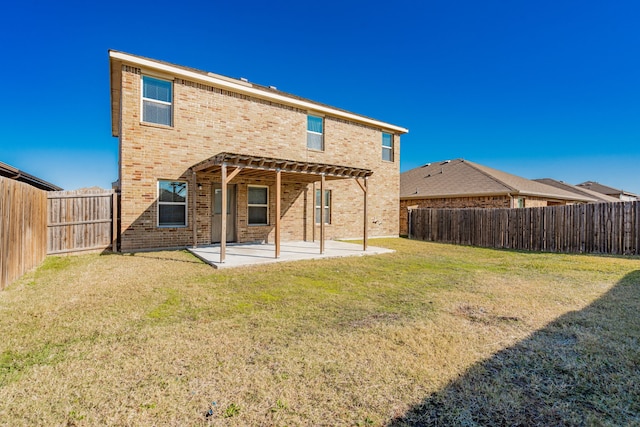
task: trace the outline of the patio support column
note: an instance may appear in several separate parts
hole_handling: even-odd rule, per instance
[[[364,224],[363,231],[363,251],[367,251],[368,239],[368,214],[367,210],[368,206],[368,177],[364,177],[364,207],[363,212],[364,210],[363,216],[364,216],[363,220]]]
[[[220,263],[223,263],[225,261],[226,253],[226,239],[227,217],[227,167],[226,163],[222,163],[221,168],[221,227],[220,250]]]
[[[191,182],[192,190],[192,216],[191,220],[193,232],[193,248],[197,247],[197,190],[196,171],[192,169],[192,184]]]
[[[325,224],[324,217],[325,195],[325,173],[321,174],[320,189],[321,196],[320,199],[320,219],[319,217],[320,223],[320,254],[324,254],[325,238]],[[314,223],[315,221],[315,204],[314,206]]]
[[[311,222],[312,226],[312,242],[315,242],[316,238],[316,229],[315,220],[316,192],[316,183],[314,180],[313,184],[312,193],[312,218]]]
[[[364,176],[362,184],[358,178],[355,179],[357,184],[359,185],[362,190],[364,194],[363,225],[363,251],[367,251],[368,239],[368,214],[367,210],[368,196],[368,177]]]
[[[276,173],[276,193],[275,232],[275,258],[280,258],[280,230],[281,222],[280,224],[281,208],[281,170],[277,168]]]

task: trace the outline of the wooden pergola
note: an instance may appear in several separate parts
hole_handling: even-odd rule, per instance
[[[372,174],[372,170],[352,167],[265,157],[222,152],[191,167],[192,175],[192,188],[197,188],[196,178],[198,173],[207,173],[220,174],[221,189],[221,224],[220,263],[224,262],[226,253],[227,203],[227,185],[241,173],[248,178],[275,180],[276,193],[275,232],[275,256],[277,259],[280,255],[281,188],[282,182],[309,183],[320,182],[321,208],[325,206],[325,180],[354,179],[363,192],[364,198],[363,221],[363,250],[367,250],[367,205],[368,179]],[[197,225],[196,198],[192,197],[193,234],[193,246],[197,247]],[[324,253],[325,229],[324,213],[321,209],[320,232],[320,254]]]

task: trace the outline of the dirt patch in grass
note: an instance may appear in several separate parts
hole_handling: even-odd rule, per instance
[[[391,247],[398,252],[381,256],[309,261],[216,271],[183,251],[128,255],[50,257],[42,268],[22,278],[0,294],[0,420],[8,425],[377,425],[471,424],[523,425],[548,424],[637,424],[640,378],[638,344],[639,259],[508,252],[390,239],[376,241],[374,245]]]

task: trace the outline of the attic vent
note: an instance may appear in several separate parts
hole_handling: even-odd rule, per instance
[[[273,90],[277,90],[277,87],[272,85],[270,85],[269,88]]]
[[[421,166],[422,168],[427,167],[431,165],[431,163],[427,163]]]
[[[441,165],[447,164],[450,163],[451,160],[446,160],[442,162]]]
[[[243,77],[240,77],[240,80],[244,82],[248,82],[248,79]]]

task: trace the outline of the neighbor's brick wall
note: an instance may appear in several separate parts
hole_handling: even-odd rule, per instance
[[[177,247],[193,244],[193,221],[191,214],[192,197],[197,196],[197,228],[198,244],[211,242],[211,184],[220,180],[217,176],[198,174],[198,182],[203,184],[202,190],[192,188],[189,167],[222,151],[315,162],[320,162],[372,169],[375,173],[369,180],[369,236],[398,236],[399,192],[399,136],[394,137],[394,162],[381,161],[381,130],[331,117],[325,117],[325,152],[320,152],[306,149],[307,111],[221,90],[200,84],[178,79],[174,80],[174,127],[141,123],[140,108],[141,70],[123,65],[122,82],[122,119],[120,137],[120,178],[122,197],[122,249],[126,251],[145,248]],[[275,217],[275,195],[274,180],[259,181],[247,179],[241,174],[231,182],[237,185],[237,241],[273,240]],[[326,227],[327,239],[362,237],[362,191],[353,180],[327,181],[326,188],[332,190],[332,224]],[[313,235],[313,185],[283,183],[282,220],[281,234],[283,240],[311,239]],[[184,180],[189,183],[188,227],[180,228],[158,228],[156,203],[158,179]],[[251,183],[270,186],[270,226],[247,227],[246,187]]]
[[[440,198],[428,199],[409,199],[400,201],[400,235],[404,235],[408,234],[408,209],[410,208],[506,208],[517,207],[517,196],[512,202],[516,205],[512,207],[510,197],[506,196],[485,196],[481,197]],[[521,196],[524,200],[524,207],[545,207],[551,205],[563,205],[568,203],[564,201],[551,201],[545,198],[529,196]]]
[[[428,199],[408,199],[400,201],[400,235],[408,235],[408,211],[409,207],[414,208],[509,208],[511,201],[509,196],[483,196],[481,197],[440,198]]]

